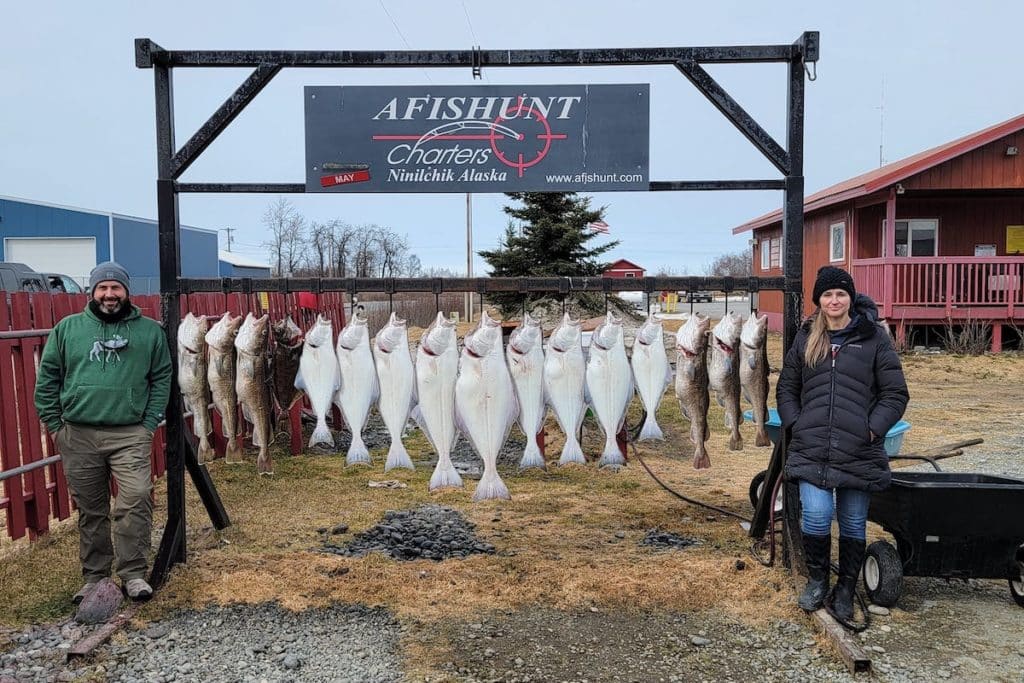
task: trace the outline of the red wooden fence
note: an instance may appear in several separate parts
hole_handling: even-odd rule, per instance
[[[72,505],[60,461],[51,437],[38,421],[33,399],[38,359],[50,329],[64,317],[83,310],[87,301],[86,295],[31,293],[19,292],[8,294],[0,290],[0,332],[7,334],[0,338],[0,474],[49,459],[49,463],[4,479],[0,507],[4,512],[5,534],[14,540],[28,535],[32,540],[48,531],[50,519],[66,519],[71,515]],[[331,292],[318,295],[316,308],[299,306],[300,294],[263,293],[243,294],[201,293],[181,297],[181,315],[190,311],[198,315],[219,315],[227,311],[237,315],[269,313],[273,322],[289,314],[300,328],[306,330],[312,325],[318,312],[331,318],[336,336],[345,323],[343,293]],[[162,426],[155,432],[151,458],[154,479],[165,472],[164,447],[164,430]],[[161,316],[160,295],[147,295],[132,298],[144,315],[159,320]],[[292,454],[301,452],[303,445],[300,426],[301,403],[292,410]],[[219,419],[215,414],[214,444],[220,457],[225,446]]]

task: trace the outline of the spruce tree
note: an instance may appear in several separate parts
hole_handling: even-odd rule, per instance
[[[590,243],[600,235],[585,227],[590,223],[603,219],[604,208],[590,209],[590,199],[573,192],[542,193],[536,192],[512,192],[505,195],[520,205],[507,205],[502,209],[511,219],[499,248],[477,252],[491,265],[491,277],[600,276],[610,265],[598,258],[619,244],[617,240],[595,246]],[[491,294],[486,297],[487,302],[498,306],[504,316],[518,315],[524,303],[524,296],[519,294]],[[573,296],[584,310],[595,313],[602,312],[604,298],[592,295]],[[550,298],[551,294],[534,294],[525,302],[529,306],[541,299]]]

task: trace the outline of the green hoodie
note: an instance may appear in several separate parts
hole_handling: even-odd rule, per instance
[[[53,434],[66,422],[98,426],[113,426],[141,424],[152,433],[164,418],[173,372],[164,332],[157,322],[142,316],[135,305],[127,317],[116,323],[104,323],[87,306],[84,312],[63,318],[51,331],[40,360],[35,389],[35,404],[39,418]]]

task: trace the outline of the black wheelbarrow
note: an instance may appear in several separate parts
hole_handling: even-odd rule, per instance
[[[863,576],[867,594],[873,603],[887,607],[894,606],[901,592],[904,576],[955,578],[1008,579],[1011,595],[1017,604],[1024,607],[1024,481],[986,474],[943,472],[910,472],[897,470],[892,473],[892,486],[886,490],[872,495],[867,519],[879,525],[895,539],[895,546],[887,541],[876,541],[867,548]]]

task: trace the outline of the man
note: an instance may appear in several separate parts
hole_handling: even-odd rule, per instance
[[[129,301],[129,276],[123,267],[113,261],[99,264],[90,274],[90,300],[84,312],[62,319],[52,331],[42,353],[35,391],[35,404],[40,419],[49,430],[62,457],[65,474],[79,512],[80,554],[84,584],[74,598],[76,604],[82,601],[102,579],[111,575],[112,563],[127,597],[141,601],[152,596],[152,589],[145,579],[151,538],[152,516],[150,451],[153,433],[164,416],[172,379],[172,366],[163,330]],[[113,511],[113,544],[111,538],[110,475],[117,479],[118,491]]]

